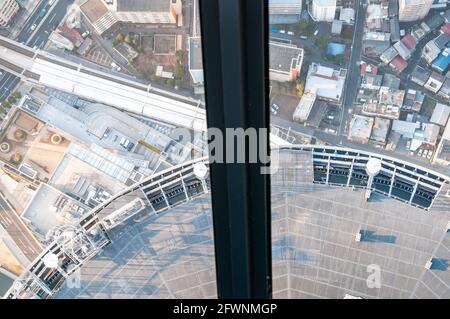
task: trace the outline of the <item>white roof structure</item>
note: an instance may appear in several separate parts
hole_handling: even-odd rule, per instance
[[[313,63],[310,67],[308,71],[308,75],[306,81],[305,92],[316,92],[317,97],[318,97],[335,101],[339,101],[341,100],[345,79],[346,69],[336,70]]]
[[[313,92],[305,92],[302,97],[297,106],[294,112],[293,116],[293,120],[303,122],[307,120],[316,99],[316,95],[313,90]]]
[[[437,124],[441,126],[445,126],[447,122],[450,115],[450,106],[441,103],[437,103],[430,119],[430,122],[433,123]]]

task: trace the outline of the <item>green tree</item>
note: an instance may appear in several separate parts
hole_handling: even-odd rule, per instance
[[[16,91],[12,93],[12,96],[18,100],[22,97],[22,95],[20,91]]]
[[[11,106],[11,104],[7,101],[6,100],[2,102],[1,105],[4,109],[9,109]]]
[[[12,104],[16,103],[16,101],[17,101],[15,97],[11,95],[11,96],[8,97],[8,102],[10,102]]]
[[[304,19],[303,19],[299,21],[297,25],[300,32],[300,33],[308,35],[310,35],[312,34],[314,29],[314,25],[311,21]]]
[[[318,36],[316,40],[316,45],[323,51],[325,51],[328,45],[328,38],[324,36]]]
[[[182,65],[178,64],[175,69],[174,75],[175,77],[175,79],[182,79],[184,76],[184,69]]]

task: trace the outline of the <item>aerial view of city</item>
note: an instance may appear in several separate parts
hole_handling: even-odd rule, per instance
[[[203,0],[0,0],[0,299],[105,299],[218,298],[216,217],[213,212],[215,174],[211,167],[209,109],[208,89],[206,55],[202,32]],[[278,169],[270,175],[271,298],[284,299],[450,299],[450,0],[268,0],[267,35],[267,112],[270,116],[270,149],[278,154]]]

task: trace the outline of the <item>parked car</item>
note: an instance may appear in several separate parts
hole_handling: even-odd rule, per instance
[[[295,34],[291,31],[288,31],[287,34],[289,35],[293,35]]]
[[[34,31],[36,29],[37,25],[35,24],[33,24],[30,28],[31,31]]]

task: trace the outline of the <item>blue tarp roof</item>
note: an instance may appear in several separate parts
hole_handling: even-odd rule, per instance
[[[331,42],[328,45],[327,50],[327,54],[330,55],[336,56],[337,55],[343,55],[345,51],[345,45],[343,44]]]
[[[443,71],[447,69],[450,64],[450,54],[446,56],[441,53],[434,61],[433,64],[434,67],[441,71]]]

